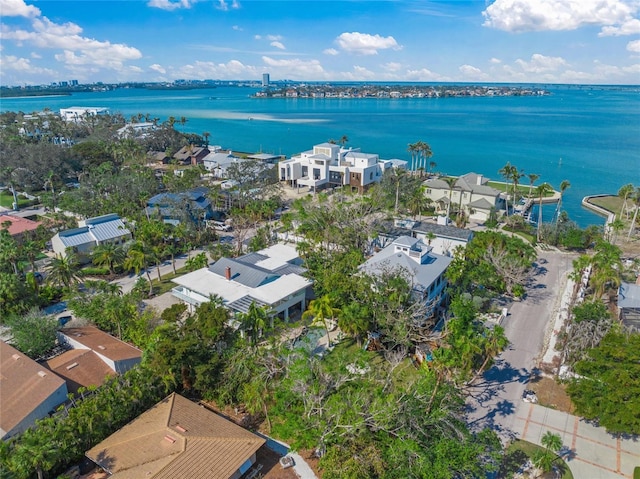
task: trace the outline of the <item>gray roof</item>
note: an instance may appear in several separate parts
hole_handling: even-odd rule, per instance
[[[263,307],[269,305],[264,302],[249,295],[246,295],[228,304],[227,307],[230,309],[244,313],[248,312],[249,308],[253,302],[258,307]]]
[[[496,197],[500,195],[500,191],[487,185],[488,178],[482,176],[475,173],[468,173],[457,178],[454,186],[454,190],[461,191],[471,192],[488,196],[492,196]],[[428,188],[445,190],[449,191],[449,185],[443,180],[439,178],[427,179],[423,184]],[[477,184],[479,179],[481,184]]]
[[[478,209],[484,209],[488,210],[495,206],[495,205],[491,204],[486,198],[480,198],[476,200],[475,200],[469,204],[470,207]]]
[[[227,266],[231,270],[231,279],[236,282],[251,288],[255,288],[268,283],[280,277],[280,275],[268,270],[249,263],[246,263],[238,259],[222,258],[209,267],[209,270],[225,278]]]
[[[439,237],[448,238],[466,241],[469,241],[473,235],[472,230],[446,225],[441,225],[429,223],[419,222],[413,229],[418,232],[423,233],[432,233]]]
[[[72,229],[59,232],[58,235],[62,243],[66,247],[77,246],[90,243],[98,243],[130,235],[131,233],[126,227],[124,223],[117,214],[111,214],[84,220],[84,225],[79,228]]]
[[[256,252],[252,252],[241,256],[240,258],[242,262],[256,265],[255,264],[261,261],[263,261],[269,258],[268,256]]]
[[[294,264],[289,263],[287,264],[275,269],[273,272],[279,275],[283,275],[292,274],[302,275],[307,272],[307,269],[301,266]]]
[[[447,268],[453,259],[452,258],[440,255],[430,252],[424,256],[420,264],[403,252],[396,252],[395,247],[398,243],[398,239],[388,246],[361,265],[360,269],[367,273],[374,275],[387,270],[394,270],[400,268],[408,273],[413,284],[413,288],[417,290],[423,290],[428,288]]]
[[[621,282],[618,293],[618,306],[620,309],[627,308],[640,308],[640,285],[629,283]]]

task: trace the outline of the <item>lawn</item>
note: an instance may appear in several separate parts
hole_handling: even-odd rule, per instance
[[[603,196],[592,198],[588,201],[592,204],[603,208],[618,215],[623,205],[623,201],[620,197],[612,195],[607,196]],[[628,201],[629,205],[632,202]]]
[[[7,190],[2,190],[0,193],[0,206],[8,208],[13,208],[13,196],[11,192]],[[23,196],[18,195],[18,207],[20,208],[30,206],[32,205],[32,201],[29,200]]]
[[[541,446],[522,440],[516,440],[508,446],[505,455],[503,459],[498,477],[514,477],[518,471],[537,450],[545,450]],[[559,466],[562,472],[561,479],[573,479],[573,475],[567,465],[560,457],[556,457],[555,465]],[[539,476],[542,477],[554,477],[553,472],[548,476]]]
[[[188,272],[187,267],[177,268],[175,275],[172,271],[171,273],[162,275],[162,280],[158,281],[157,275],[155,267],[150,270],[154,295],[154,296],[158,296],[170,291],[174,288],[177,284],[172,281],[175,278],[184,274]]]

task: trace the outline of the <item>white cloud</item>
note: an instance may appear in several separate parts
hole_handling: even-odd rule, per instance
[[[281,42],[277,41],[273,41],[269,44],[272,46],[279,49],[284,50],[286,49],[284,45]]]
[[[12,70],[20,72],[24,74],[42,74],[53,75],[57,74],[53,70],[32,65],[30,60],[25,58],[20,58],[10,55],[0,57],[0,70]]]
[[[160,65],[158,64],[153,64],[149,67],[150,69],[162,74],[166,74],[166,69]]]
[[[237,25],[233,25],[232,28],[233,30],[238,31],[243,31],[243,27],[242,29],[241,27]]]
[[[484,26],[512,32],[555,30],[572,30],[587,25],[599,25],[608,26],[621,24],[631,19],[638,8],[637,1],[613,0],[496,0],[482,12],[485,19]]]
[[[446,81],[449,79],[437,73],[431,71],[426,68],[415,70],[406,70],[406,79],[416,81]]]
[[[626,49],[629,51],[633,53],[640,53],[640,40],[634,40],[636,41],[631,41],[627,44]]]
[[[274,35],[270,34],[266,36],[267,40],[272,41],[279,41],[283,39],[284,38],[280,35]]]
[[[343,80],[352,81],[361,81],[372,80],[377,78],[375,73],[362,66],[354,65],[352,71],[347,72],[343,72],[340,74]]]
[[[197,0],[179,0],[175,1],[171,0],[150,0],[147,4],[147,6],[157,8],[164,10],[171,11],[182,8],[189,9],[193,4]]]
[[[467,78],[477,80],[485,80],[490,77],[480,69],[471,65],[466,64],[459,67],[459,71]]]
[[[530,61],[525,61],[521,59],[517,59],[515,63],[520,66],[522,70],[528,73],[540,73],[556,71],[561,67],[566,66],[567,62],[561,57],[551,57],[538,54],[533,54]]]
[[[494,57],[490,59],[490,63],[495,64],[500,64],[503,62],[499,59]]]
[[[398,72],[402,67],[401,63],[395,62],[389,62],[387,63],[382,65],[383,69],[389,72]]]
[[[337,44],[344,50],[353,53],[363,55],[374,55],[378,53],[378,50],[390,49],[398,50],[402,48],[392,36],[387,37],[383,37],[378,34],[374,35],[356,32],[345,32],[338,36],[336,40]]]
[[[236,0],[232,0],[231,4],[229,4],[229,2],[225,0],[218,0],[218,4],[216,8],[223,11],[227,11],[231,8],[232,9],[239,9],[240,5],[238,1]]]
[[[339,53],[336,49],[332,48],[330,48],[323,50],[323,52],[324,54],[334,56],[339,55]]]
[[[197,61],[192,64],[183,65],[175,69],[174,78],[189,78],[200,79],[215,78],[228,79],[251,78],[258,78],[262,71],[254,66],[246,65],[237,60],[232,60],[226,63],[219,63]]]
[[[26,5],[23,0],[0,0],[0,11],[2,16],[12,16],[31,17],[35,17],[40,16],[41,12],[37,7],[30,5]]]
[[[629,35],[640,34],[640,20],[635,18],[626,21],[622,23],[618,26],[604,26],[598,36],[602,37],[609,36],[624,36]]]
[[[31,52],[30,56],[35,59],[41,59],[42,57],[39,53],[35,52]]]
[[[262,38],[262,36],[258,34],[256,34],[255,36],[254,34],[254,39],[257,40],[261,40]]]
[[[82,36],[82,28],[78,25],[70,22],[62,24],[54,23],[46,17],[41,17],[32,19],[32,30],[20,29],[12,29],[7,25],[2,26],[2,40],[14,40],[20,43],[27,42],[41,48],[59,49],[64,52],[55,55],[56,60],[64,63],[68,68],[81,65],[122,70],[124,62],[141,58],[142,54],[138,49],[122,44],[113,44],[108,41],[101,41]]]
[[[272,69],[277,69],[277,76],[285,78],[298,79],[322,79],[326,78],[326,73],[318,60],[302,60],[297,58],[293,59],[275,59],[267,56],[263,56],[262,59],[265,64]]]

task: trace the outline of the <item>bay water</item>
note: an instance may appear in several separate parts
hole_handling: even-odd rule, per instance
[[[564,179],[572,184],[565,194],[563,208],[579,225],[602,224],[605,220],[580,206],[583,196],[595,194],[616,194],[622,184],[632,183],[640,187],[640,86],[543,86],[552,94],[543,96],[526,96],[392,99],[354,98],[253,98],[256,88],[224,86],[211,89],[173,90],[118,89],[110,91],[59,96],[0,99],[0,111],[20,111],[28,113],[48,108],[54,111],[73,106],[108,107],[112,113],[119,112],[128,118],[139,113],[165,120],[170,116],[188,119],[184,125],[176,124],[178,131],[210,134],[210,144],[248,153],[262,152],[290,156],[332,139],[338,141],[345,135],[350,139],[347,144],[386,159],[397,158],[410,160],[408,145],[422,139],[432,147],[435,171],[457,176],[472,171],[496,180],[502,180],[497,171],[508,162],[528,173],[541,175],[537,183],[546,181],[557,189]],[[544,207],[545,220],[549,220],[554,208]],[[525,175],[520,182],[526,185],[529,181]]]

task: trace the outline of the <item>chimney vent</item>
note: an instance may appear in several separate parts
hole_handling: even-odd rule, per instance
[[[228,266],[227,265],[225,272],[225,276],[228,281],[232,280],[231,279],[231,268]]]

